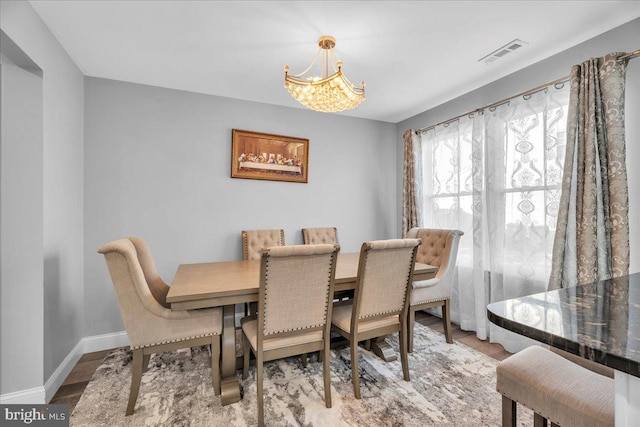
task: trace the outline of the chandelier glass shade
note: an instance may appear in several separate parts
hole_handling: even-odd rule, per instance
[[[294,75],[289,75],[289,67],[285,65],[285,87],[294,98],[302,104],[313,110],[323,112],[338,112],[355,108],[365,99],[364,81],[361,88],[356,86],[348,80],[342,71],[342,61],[336,60],[335,54],[333,50],[335,46],[335,39],[330,36],[322,36],[318,41],[319,48],[310,66],[300,74]],[[320,56],[322,57],[320,76],[304,76],[314,65]],[[329,76],[330,63],[333,74]]]

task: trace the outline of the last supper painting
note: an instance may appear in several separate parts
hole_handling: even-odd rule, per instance
[[[283,181],[307,183],[308,179],[308,162],[309,140],[301,138],[261,133],[243,130],[232,129],[232,145],[231,178],[238,178]]]

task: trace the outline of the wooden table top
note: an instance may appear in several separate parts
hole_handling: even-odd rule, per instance
[[[188,264],[179,265],[166,299],[173,309],[190,309],[219,306],[257,301],[258,297],[260,266],[260,260],[234,261]],[[335,291],[354,289],[358,270],[359,257],[359,253],[339,253],[336,266]],[[414,281],[425,280],[434,277],[438,267],[416,263],[414,271]]]

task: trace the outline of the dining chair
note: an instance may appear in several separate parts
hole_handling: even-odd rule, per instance
[[[277,246],[284,246],[285,244],[284,229],[276,229],[268,230],[242,230],[242,242],[243,260],[261,260],[262,249]]]
[[[339,244],[337,232],[337,228],[333,227],[322,227],[318,228],[302,228],[303,243],[306,245],[313,244]],[[353,290],[344,290],[334,292],[334,301],[340,301],[344,299],[348,299],[353,297]]]
[[[339,244],[337,232],[337,228],[333,227],[323,227],[319,228],[302,228],[303,241],[305,245],[310,244]]]
[[[247,378],[249,369],[250,353],[254,352],[256,363],[258,422],[260,426],[264,426],[263,379],[263,364],[267,361],[317,351],[323,356],[324,393],[326,407],[331,408],[331,390],[329,360],[332,301],[338,245],[304,245],[273,247],[262,251],[259,292],[258,315],[243,318],[241,322],[243,337],[244,360],[243,369],[243,379]],[[305,357],[302,364],[306,364]]]
[[[265,229],[263,230],[243,230],[241,235],[242,237],[242,244],[243,260],[261,260],[262,250],[263,249],[276,246],[284,246],[285,244],[284,229]],[[245,303],[245,315],[255,314],[257,307],[257,303]]]
[[[408,304],[415,261],[416,248],[420,243],[420,239],[394,239],[366,242],[361,247],[354,299],[334,306],[331,323],[334,330],[349,341],[350,345],[352,376],[355,398],[360,399],[360,386],[358,360],[358,342],[380,337],[395,332],[399,332],[400,351],[404,380],[410,381],[407,351],[407,324]]]
[[[220,337],[222,330],[222,309],[218,308],[187,311],[173,311],[160,303],[153,294],[143,271],[143,263],[152,277],[150,264],[153,264],[148,248],[141,239],[119,239],[101,246],[98,250],[105,258],[118,301],[125,328],[133,355],[131,385],[126,415],[132,415],[135,406],[143,373],[147,370],[151,354],[179,349],[205,345],[211,345],[212,382],[215,395],[220,395]],[[143,249],[141,258],[136,249],[136,244]]]
[[[423,310],[442,306],[442,320],[447,343],[453,343],[450,316],[450,305],[451,289],[456,271],[456,262],[460,237],[465,233],[459,230],[432,229],[422,228],[411,228],[407,234],[406,238],[418,238],[422,240],[422,244],[418,248],[416,256],[416,262],[439,267],[434,278],[422,281],[413,282],[408,319],[408,351],[413,352],[413,336],[415,321],[415,311]]]
[[[158,303],[167,308],[171,307],[166,301],[166,296],[170,288],[158,274],[155,263],[152,257],[150,249],[147,243],[143,239],[136,237],[130,237],[129,239],[134,245],[141,268],[150,291]]]

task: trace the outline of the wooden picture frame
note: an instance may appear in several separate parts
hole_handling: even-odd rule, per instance
[[[308,183],[308,163],[309,139],[269,134],[236,129],[232,129],[231,178],[238,178]]]

